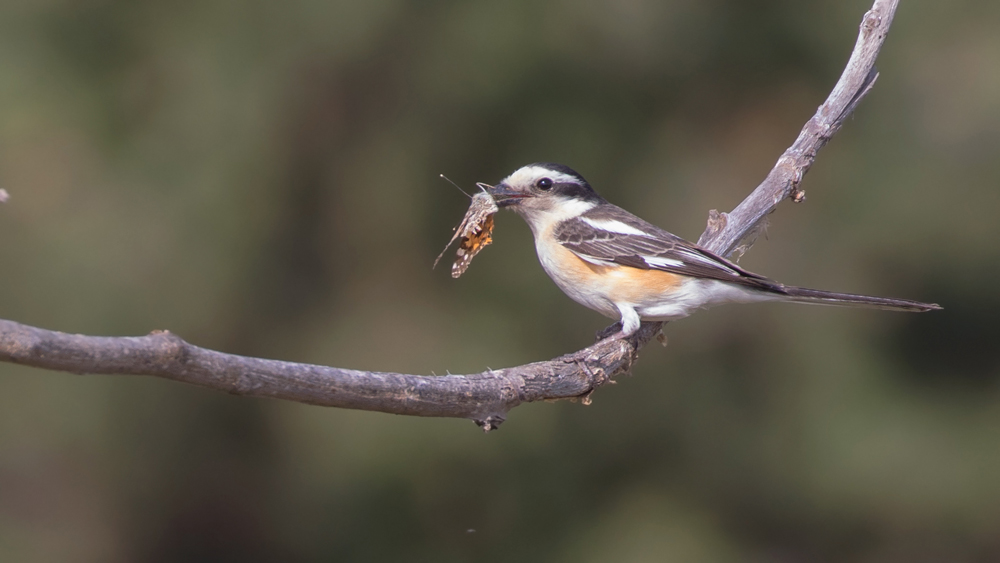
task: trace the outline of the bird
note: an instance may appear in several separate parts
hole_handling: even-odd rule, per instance
[[[521,167],[488,190],[499,208],[512,210],[524,219],[532,231],[539,261],[545,272],[563,292],[576,302],[621,323],[621,330],[607,338],[624,338],[636,333],[642,321],[671,321],[689,316],[697,310],[723,304],[776,301],[856,307],[909,312],[922,312],[941,309],[940,305],[909,300],[840,293],[786,285],[746,270],[731,261],[662,229],[609,202],[599,195],[581,175],[566,165],[542,162]]]

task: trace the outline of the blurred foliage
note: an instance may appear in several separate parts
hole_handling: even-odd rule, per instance
[[[791,284],[939,301],[945,312],[917,316],[776,305],[720,308],[668,326],[669,348],[647,348],[630,377],[598,392],[591,407],[567,403],[520,406],[500,431],[484,436],[471,422],[409,418],[241,398],[153,379],[78,376],[0,365],[0,561],[839,561],[986,561],[1000,559],[1000,358],[996,353],[1000,248],[1000,4],[986,0],[904,1],[879,62],[881,81],[806,177],[807,204],[782,206],[743,265]],[[436,177],[441,171],[465,186],[497,179],[528,161],[563,161],[583,173],[606,197],[683,236],[696,239],[711,208],[730,209],[756,185],[835,82],[870,1],[604,0],[486,3],[430,1],[10,0],[0,4],[0,184],[12,197],[0,210],[0,317],[70,332],[129,336],[167,327],[194,343],[237,353],[376,370],[456,374],[548,358],[580,347],[608,322],[564,297],[538,267],[526,227],[510,213],[499,216],[496,241],[458,282],[430,264],[464,210],[466,199]]]

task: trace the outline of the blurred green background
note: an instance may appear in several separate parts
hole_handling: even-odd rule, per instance
[[[1000,303],[1000,4],[986,0],[906,0],[879,60],[882,79],[806,177],[807,204],[783,204],[742,265],[786,283],[940,302],[946,311],[921,316],[766,304],[719,308],[667,326],[670,347],[649,346],[629,377],[596,393],[592,407],[567,402],[519,406],[500,430],[485,436],[470,421],[411,418],[243,398],[150,378],[69,375],[0,364],[0,561],[64,561],[992,561],[1000,559]],[[585,346],[608,321],[563,297],[538,266],[525,224],[511,213],[498,216],[496,241],[459,281],[430,266],[468,202],[436,176],[443,172],[467,188],[535,161],[565,162],[585,175],[603,196],[686,238],[697,239],[711,208],[730,210],[759,182],[833,85],[852,47],[868,0],[449,2],[445,1],[9,0],[0,4],[0,184],[12,197],[0,210],[0,317],[61,331],[119,336],[170,328],[194,344],[236,353],[355,368],[423,373],[463,373],[545,359]]]

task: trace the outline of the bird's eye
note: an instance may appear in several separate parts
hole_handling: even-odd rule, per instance
[[[553,181],[549,178],[540,178],[536,183],[536,188],[543,190],[550,190],[553,186]]]

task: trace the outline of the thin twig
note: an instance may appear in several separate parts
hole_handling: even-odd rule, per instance
[[[419,416],[471,418],[486,431],[496,428],[514,406],[532,401],[587,397],[598,387],[630,368],[642,346],[660,333],[662,322],[644,323],[638,332],[627,340],[602,341],[578,352],[547,361],[469,375],[427,376],[360,371],[232,355],[197,347],[164,330],[141,337],[101,337],[65,334],[0,319],[0,361],[72,373],[147,375],[175,380],[240,395],[277,398],[311,404]],[[859,37],[846,69],[829,97],[804,127],[793,145],[783,154],[765,180],[730,214],[711,212],[708,226],[698,244],[721,255],[731,255],[784,198],[802,199],[800,181],[813,162],[817,151],[835,134],[875,81],[874,63],[893,18],[898,0],[877,0],[862,22]]]
[[[876,0],[872,8],[864,16],[856,44],[842,75],[826,100],[804,126],[795,142],[783,153],[762,183],[729,214],[710,211],[707,228],[698,240],[699,245],[720,255],[728,256],[738,249],[744,240],[755,235],[764,218],[773,211],[782,200],[790,198],[797,202],[804,200],[805,194],[799,187],[803,177],[812,165],[818,152],[841,127],[848,116],[872,88],[878,76],[875,62],[892,22],[899,0]]]

